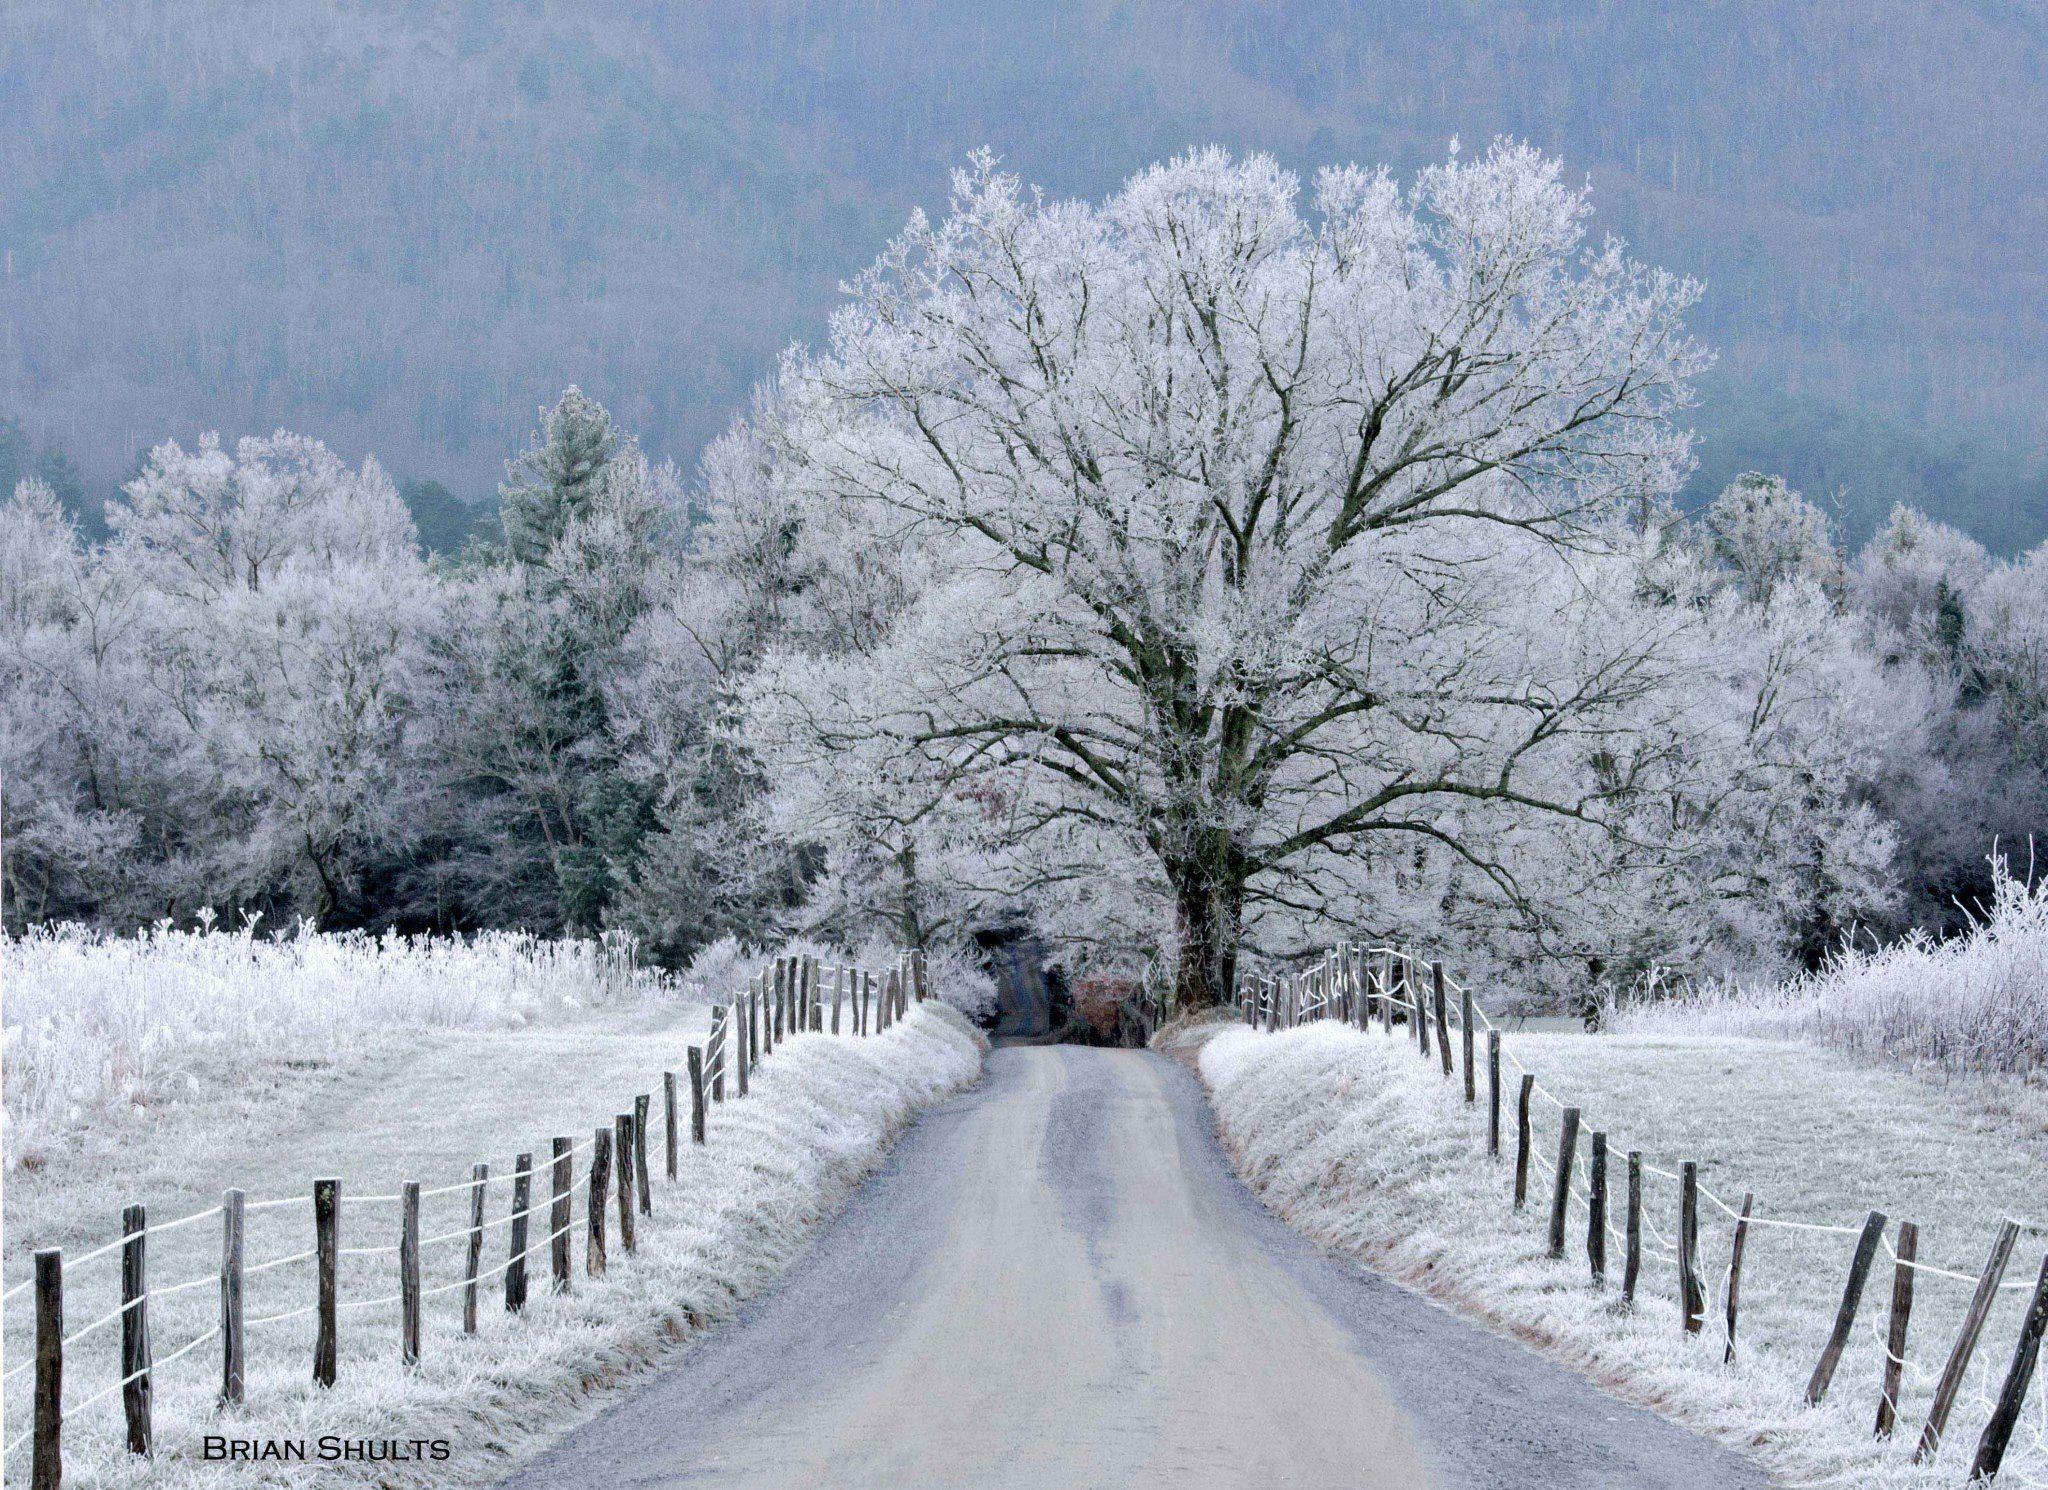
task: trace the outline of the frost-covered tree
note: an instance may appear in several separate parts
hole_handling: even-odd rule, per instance
[[[1624,779],[1671,769],[1671,759],[1637,760],[1641,716],[1671,686],[1662,626],[1636,612],[1615,546],[1626,514],[1674,487],[1687,467],[1688,438],[1670,423],[1702,358],[1679,324],[1696,288],[1583,238],[1587,203],[1537,151],[1503,143],[1474,161],[1454,157],[1403,189],[1383,172],[1325,170],[1306,218],[1294,179],[1267,159],[1203,151],[1143,173],[1103,205],[1047,202],[983,159],[957,177],[950,215],[936,226],[915,218],[835,316],[828,350],[788,362],[777,438],[794,488],[872,546],[907,549],[924,580],[878,644],[856,655],[776,654],[749,695],[748,735],[779,780],[821,771],[850,751],[875,751],[931,801],[973,789],[1004,816],[1018,873],[1068,874],[1085,839],[1110,877],[1147,860],[1169,892],[1181,998],[1204,1004],[1227,990],[1246,925],[1323,914],[1355,926],[1359,856],[1434,850],[1468,865],[1496,902],[1537,923],[1563,913],[1526,895],[1516,837],[1535,825],[1605,835],[1610,792],[1586,775],[1588,757],[1608,755]]]
[[[1778,477],[1749,472],[1730,484],[1708,507],[1702,517],[1714,557],[1732,571],[1745,599],[1766,604],[1782,584],[1801,576],[1827,589],[1839,589],[1842,566],[1825,514]]]

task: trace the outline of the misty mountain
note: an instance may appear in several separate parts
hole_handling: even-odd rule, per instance
[[[1916,502],[2006,549],[2048,537],[2048,19],[2022,0],[1837,0],[1807,5],[1328,0],[1282,6],[1225,0],[1007,7],[965,3],[693,5],[395,0],[101,0],[14,0],[0,12],[0,414],[18,415],[34,451],[64,452],[101,491],[158,438],[295,428],[467,499],[487,495],[541,403],[573,381],[600,397],[653,451],[691,462],[792,339],[818,340],[840,281],[866,264],[914,206],[943,203],[947,170],[982,143],[1053,194],[1100,195],[1136,168],[1196,142],[1270,151],[1302,171],[1332,160],[1384,161],[1403,171],[1506,131],[1538,141],[1595,183],[1598,230],[1623,234],[1643,256],[1708,283],[1695,326],[1722,354],[1703,388],[1701,490],[1753,465],[1785,472],[1860,537],[1895,499]]]

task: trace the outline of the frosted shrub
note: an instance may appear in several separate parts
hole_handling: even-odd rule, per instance
[[[514,1027],[567,1010],[646,996],[669,987],[662,975],[634,967],[631,946],[619,939],[556,942],[502,931],[465,938],[301,932],[280,940],[211,929],[179,932],[164,924],[133,938],[117,938],[70,926],[37,930],[0,944],[5,973],[4,1070],[7,1166],[96,1118],[138,1111],[202,1090],[202,1077],[248,1073],[284,1060],[325,1060],[376,1035],[434,1028]]]
[[[1967,937],[1937,943],[1918,935],[1878,951],[1845,951],[1819,972],[1760,989],[1723,985],[1665,1002],[1631,1005],[1614,1011],[1615,1027],[1624,1032],[1735,1035],[1808,1040],[1857,1053],[1953,1068],[2025,1075],[2048,1071],[2048,879],[2028,887],[2000,867],[1992,913]]]

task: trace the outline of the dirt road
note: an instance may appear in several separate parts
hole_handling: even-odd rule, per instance
[[[1318,1254],[1256,1206],[1230,1173],[1192,1076],[1156,1054],[1051,1047],[998,1049],[980,1086],[925,1118],[777,1291],[663,1375],[566,1439],[510,1483],[522,1490],[641,1486],[862,1487],[1468,1486],[1720,1490],[1768,1483],[1744,1462],[1376,1278]]]

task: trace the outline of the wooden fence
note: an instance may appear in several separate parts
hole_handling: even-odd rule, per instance
[[[36,1325],[33,1357],[0,1380],[33,1370],[32,1425],[4,1446],[7,1461],[28,1443],[33,1490],[56,1490],[62,1479],[64,1431],[84,1410],[119,1392],[129,1453],[153,1458],[152,1386],[162,1368],[216,1342],[221,1404],[245,1402],[244,1345],[247,1330],[309,1315],[317,1316],[310,1372],[318,1385],[331,1388],[337,1379],[342,1312],[398,1303],[396,1351],[405,1369],[417,1368],[424,1346],[424,1301],[459,1290],[461,1332],[475,1334],[483,1285],[501,1278],[504,1308],[516,1316],[528,1302],[529,1266],[545,1267],[552,1292],[571,1291],[573,1232],[585,1232],[585,1275],[597,1277],[635,1251],[637,1218],[652,1215],[654,1188],[647,1155],[653,1096],[649,1092],[581,1138],[554,1137],[546,1171],[536,1171],[532,1152],[516,1156],[507,1213],[487,1222],[490,1166],[478,1162],[467,1179],[426,1190],[410,1179],[388,1196],[344,1196],[340,1179],[315,1178],[307,1196],[250,1201],[236,1188],[206,1211],[151,1225],[141,1203],[124,1207],[120,1238],[70,1261],[72,1270],[119,1252],[121,1307],[66,1334],[62,1295],[67,1265],[62,1249],[36,1250],[32,1275],[0,1294],[1,1303],[31,1289]],[[802,1032],[865,1036],[883,1033],[929,995],[925,955],[908,952],[881,975],[808,957],[779,957],[731,1001],[714,1006],[708,1039],[687,1049],[688,1143],[707,1144],[716,1106],[746,1096],[750,1077],[778,1044]],[[153,1287],[147,1281],[148,1238],[216,1218],[222,1232],[219,1273]],[[154,1357],[149,1326],[149,1300],[202,1286],[218,1290],[218,1324],[168,1355]],[[63,1401],[65,1353],[80,1340],[119,1324],[119,1381],[81,1401]],[[309,1205],[312,1247],[254,1263],[244,1255],[248,1212]],[[253,1318],[244,1312],[244,1285],[250,1275],[311,1263],[310,1301],[299,1307]],[[342,1246],[343,1205],[375,1202],[398,1206],[397,1240],[370,1248]],[[384,1254],[394,1258],[395,1294],[344,1300],[339,1285],[340,1258]],[[684,1094],[677,1071],[668,1070],[661,1080],[665,1179],[678,1178]],[[469,1225],[429,1237],[420,1236],[421,1200],[460,1192],[469,1196]],[[422,1288],[422,1249],[465,1243],[464,1275],[453,1282]],[[505,1261],[483,1268],[487,1232],[509,1227]],[[581,1179],[573,1175],[577,1154],[590,1155]],[[545,1236],[532,1234],[533,1217],[544,1216]],[[535,1179],[544,1178],[548,1194],[536,1200]],[[573,1214],[580,1196],[584,1215],[580,1229]]]
[[[1734,1207],[1699,1182],[1696,1161],[1681,1161],[1675,1171],[1648,1162],[1640,1150],[1628,1150],[1620,1223],[1614,1222],[1607,1133],[1591,1130],[1583,1188],[1576,1182],[1583,1111],[1554,1097],[1503,1045],[1502,1032],[1441,964],[1393,947],[1344,944],[1292,974],[1240,978],[1235,1003],[1246,1024],[1269,1032],[1328,1019],[1389,1034],[1400,1024],[1420,1059],[1461,1085],[1465,1104],[1479,1104],[1483,1076],[1487,1152],[1503,1159],[1503,1061],[1520,1076],[1515,1100],[1512,1205],[1519,1212],[1529,1201],[1532,1162],[1550,1181],[1544,1212],[1548,1255],[1564,1259],[1575,1200],[1586,1216],[1585,1249],[1591,1287],[1606,1287],[1610,1241],[1622,1248],[1621,1302],[1633,1305],[1642,1275],[1646,1236],[1642,1182],[1646,1172],[1676,1185],[1679,1217],[1677,1239],[1650,1238],[1672,1266],[1681,1327],[1688,1336],[1704,1332],[1706,1305],[1699,1260],[1700,1204],[1703,1199],[1733,1225],[1720,1328],[1724,1364],[1735,1359],[1744,1252],[1753,1226],[1855,1237],[1833,1322],[1804,1392],[1809,1407],[1825,1400],[1854,1327],[1880,1250],[1892,1265],[1892,1283],[1872,1431],[1882,1440],[1894,1435],[1917,1279],[1966,1284],[1973,1290],[1958,1333],[1947,1351],[1911,1458],[1918,1465],[1936,1457],[1999,1292],[2031,1290],[2011,1359],[1996,1396],[1978,1399],[1990,1411],[1970,1465],[1972,1483],[1995,1480],[2009,1450],[2048,1330],[2048,1254],[2035,1281],[2005,1279],[2020,1227],[2008,1218],[1995,1230],[1984,1267],[1973,1277],[1919,1262],[1917,1224],[1901,1221],[1894,1242],[1885,1213],[1872,1209],[1859,1227],[1759,1215],[1751,1192]],[[1559,1140],[1554,1160],[1533,1144],[1531,1101],[1538,1096],[1559,1110]]]

